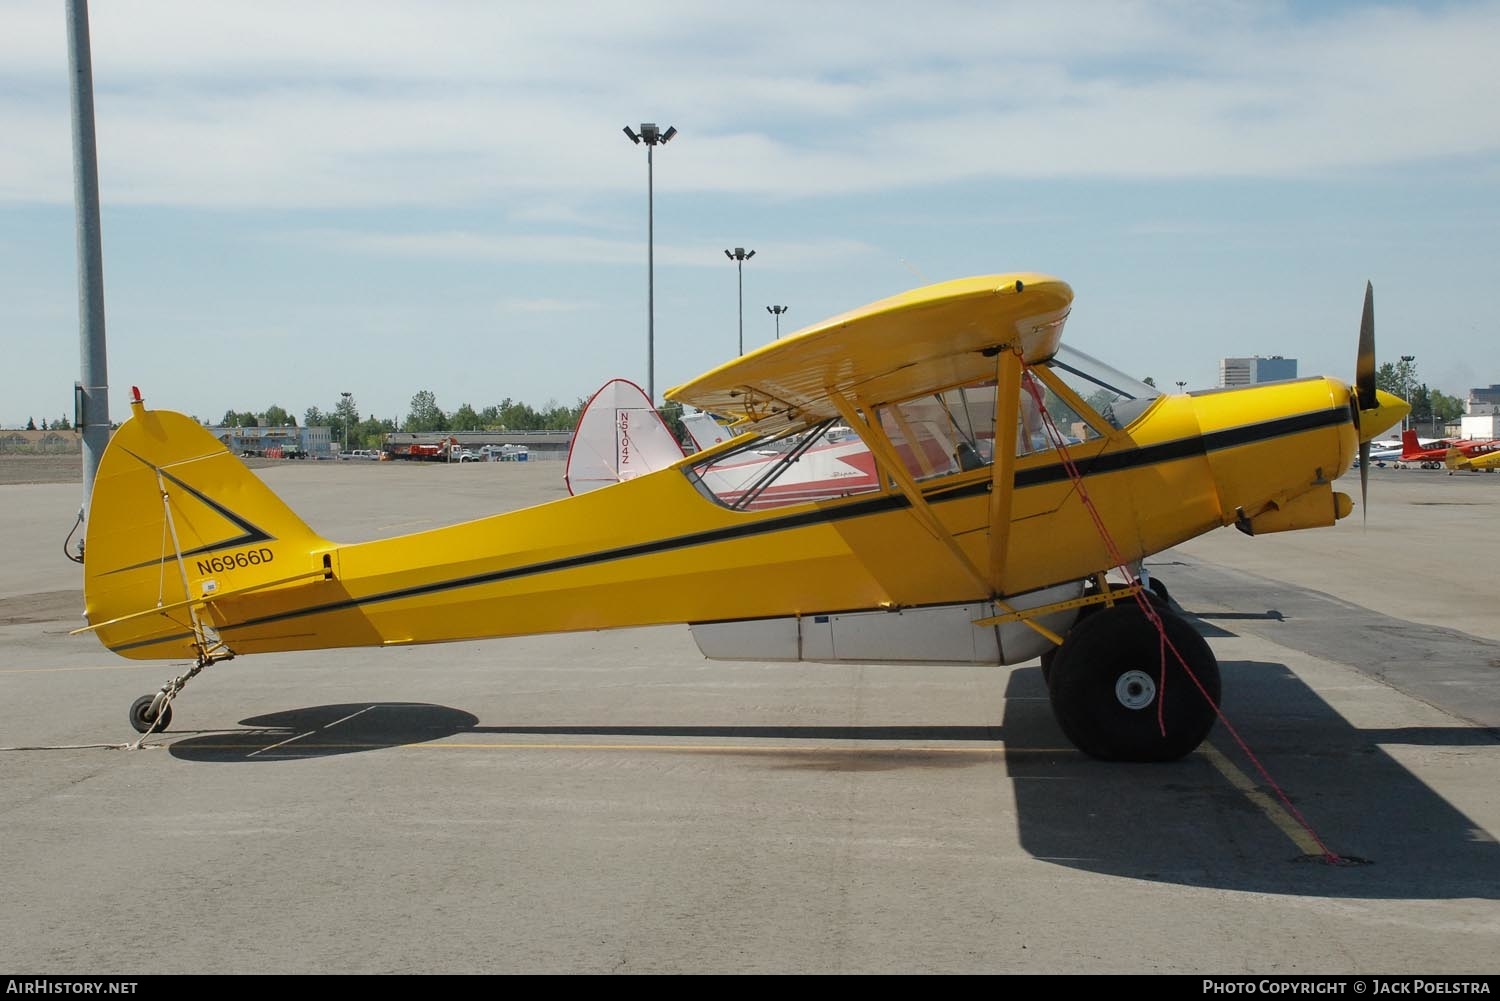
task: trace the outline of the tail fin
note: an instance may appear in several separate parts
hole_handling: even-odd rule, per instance
[[[102,457],[89,504],[84,556],[84,599],[87,618],[106,646],[125,656],[144,659],[194,656],[204,652],[204,625],[212,627],[212,615],[201,615],[214,600],[233,594],[293,586],[328,575],[331,544],[317,535],[207,430],[188,417],[168,411],[149,411],[136,399],[132,418],[116,431]]]
[[[700,452],[713,447],[734,436],[734,432],[720,422],[709,413],[701,411],[691,415],[683,415],[682,420]]]
[[[565,482],[571,494],[577,495],[667,467],[683,459],[683,449],[642,389],[627,380],[614,378],[592,396],[580,415],[570,448],[565,473]]]
[[[1422,450],[1415,429],[1409,428],[1402,432],[1402,459],[1414,459],[1419,457]]]

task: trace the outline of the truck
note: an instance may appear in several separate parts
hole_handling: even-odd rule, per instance
[[[413,443],[405,453],[399,453],[399,457],[415,460],[440,461],[450,461],[450,452],[457,461],[463,461],[457,452],[458,444],[457,439],[449,438],[441,441],[429,443]],[[473,459],[472,452],[468,458]]]

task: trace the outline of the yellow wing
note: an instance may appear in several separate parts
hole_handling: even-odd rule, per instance
[[[666,398],[704,410],[750,420],[758,432],[835,417],[840,413],[830,399],[834,392],[872,406],[993,377],[996,351],[1019,349],[1030,364],[1046,360],[1055,353],[1072,300],[1072,289],[1062,280],[1041,274],[1021,273],[965,278],[913,290],[842,315],[761,348],[667,392]]]

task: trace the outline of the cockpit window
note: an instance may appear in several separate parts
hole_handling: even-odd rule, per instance
[[[756,511],[837,498],[880,489],[874,459],[864,442],[847,427],[832,420],[774,436],[754,438],[737,448],[691,467],[687,472],[700,490],[717,502],[736,510]]]
[[[911,476],[918,481],[982,467],[993,461],[996,385],[991,381],[952,389],[881,408],[879,412],[882,427]]]

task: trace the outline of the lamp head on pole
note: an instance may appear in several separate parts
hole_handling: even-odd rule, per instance
[[[638,133],[628,125],[623,128],[624,133],[633,143],[638,144],[644,141],[648,146],[653,146],[667,143],[678,133],[674,126],[669,126],[663,133],[655,123],[641,123]]]

